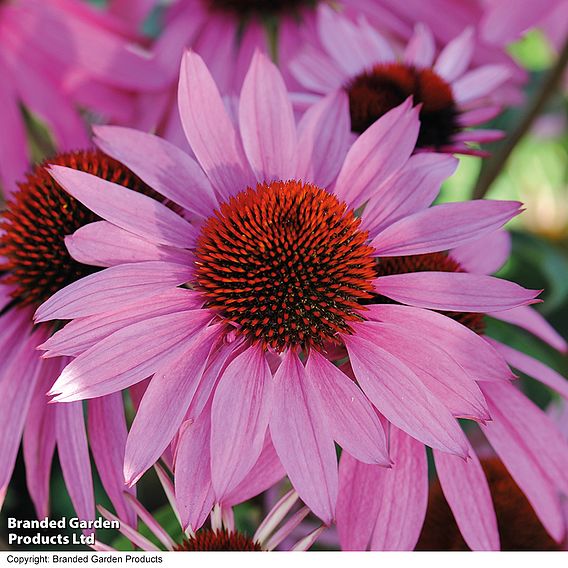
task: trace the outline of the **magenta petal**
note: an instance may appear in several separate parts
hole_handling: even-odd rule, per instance
[[[93,398],[121,390],[141,381],[154,373],[172,357],[187,341],[207,324],[212,315],[206,310],[191,311],[169,314],[142,321],[119,330],[101,341],[75,359],[66,367],[53,387],[50,394],[57,394],[55,400],[60,401],[80,400],[86,398]]]
[[[409,42],[405,50],[404,59],[407,64],[419,68],[424,68],[431,67],[433,62],[436,51],[436,47],[434,38],[429,28],[423,24],[419,23],[415,27],[414,33]]]
[[[187,421],[181,427],[178,441],[175,465],[175,493],[181,522],[184,530],[190,529],[194,531],[198,530],[206,520],[213,507],[215,499],[211,482],[210,457],[210,442],[211,420],[210,410],[208,407],[195,422]]]
[[[367,322],[357,326],[356,332],[365,338],[377,341],[383,348],[403,362],[445,406],[456,417],[484,421],[490,419],[488,408],[480,389],[473,378],[438,344],[431,342],[428,338],[392,324]]]
[[[355,209],[374,196],[375,190],[390,176],[403,166],[409,158],[415,147],[419,129],[418,108],[412,108],[410,99],[390,111],[378,120],[359,137],[348,152],[337,180],[335,192],[339,199],[348,203],[351,208]]]
[[[161,261],[149,261],[115,266],[88,276],[76,281],[57,292],[37,309],[34,321],[39,322],[55,319],[71,319],[124,309],[125,305],[137,303],[143,298],[167,291],[190,280],[192,272],[190,267]]]
[[[434,66],[434,70],[447,81],[451,82],[465,72],[469,65],[472,57],[475,46],[474,29],[468,26],[459,36],[448,42],[440,53]]]
[[[372,198],[366,205],[362,215],[362,228],[368,231],[371,237],[377,235],[381,230],[407,216],[422,210],[430,206],[438,194],[443,181],[453,174],[457,167],[458,163],[457,159],[449,155],[429,153],[414,154],[401,169],[375,190]]]
[[[173,439],[183,419],[202,376],[212,346],[219,336],[218,326],[210,326],[186,344],[175,359],[157,369],[145,392],[128,435],[124,461],[124,479],[128,485],[133,485],[159,458]],[[152,436],[148,437],[148,432],[153,432]]]
[[[296,173],[297,153],[297,138],[295,121],[291,103],[282,77],[275,65],[263,54],[256,52],[244,81],[240,96],[239,113],[239,120],[244,149],[258,181],[282,180],[294,178]]]
[[[347,94],[342,90],[338,90],[310,107],[303,116],[298,126],[298,178],[309,181],[321,187],[327,187],[335,180],[347,153],[350,141],[350,119]]]
[[[343,337],[348,350],[351,364],[355,375],[364,392],[383,415],[396,426],[427,445],[465,457],[468,451],[467,443],[460,427],[447,408],[427,389],[414,372],[395,357],[380,347],[380,337],[371,342],[356,335]]]
[[[349,551],[362,551],[367,550],[377,518],[381,502],[380,492],[378,488],[382,478],[382,470],[380,466],[362,463],[345,451],[341,455],[339,467],[339,490],[337,504],[337,527],[341,549]]]
[[[359,460],[370,464],[390,465],[384,430],[371,405],[356,384],[334,365],[315,351],[311,351],[305,370],[306,376],[306,384],[312,386],[311,392],[320,397],[320,406],[326,414],[335,439],[341,447]]]
[[[304,367],[295,353],[288,351],[274,377],[274,403],[270,423],[270,430],[275,449],[293,485],[304,502],[325,524],[330,524],[334,517],[338,483],[338,468],[332,432],[316,401],[309,394],[306,384],[307,379]]]
[[[375,247],[375,256],[391,256],[423,254],[447,250],[474,241],[487,234],[493,232],[519,213],[520,202],[478,200],[474,201],[441,204],[421,211],[401,219],[377,235],[370,244]]]
[[[118,517],[133,527],[136,522],[136,516],[125,497],[125,491],[135,495],[135,490],[126,488],[124,481],[123,468],[127,431],[122,393],[114,393],[105,397],[92,399],[88,406],[88,430],[91,449],[96,466],[104,488],[114,506]]]
[[[413,550],[418,540],[426,513],[428,497],[428,465],[424,446],[398,429],[391,427],[390,438],[391,455],[394,463],[391,469],[382,468],[379,472],[380,477],[376,489],[380,496],[380,502],[375,526],[370,545],[371,550],[395,550],[404,551]]]
[[[83,402],[78,402],[59,404],[56,409],[56,436],[59,459],[66,486],[78,517],[83,520],[91,520],[95,518],[95,510],[93,486],[90,461],[83,412]]]
[[[470,243],[454,248],[450,252],[450,256],[459,263],[464,271],[480,274],[491,274],[496,272],[502,267],[509,257],[511,250],[511,238],[509,233],[504,230],[498,230]]]
[[[188,52],[184,56],[182,63],[178,94],[179,111],[185,134],[198,161],[206,173],[213,186],[224,200],[254,183],[254,177],[243,151],[241,142],[231,120],[228,115],[216,85],[209,71],[200,56],[192,52]]]
[[[545,528],[554,539],[560,542],[564,536],[565,526],[558,493],[559,488],[565,493],[568,480],[568,445],[549,418],[512,385],[496,383],[483,383],[482,388],[488,402],[493,420],[483,427],[484,433],[517,484],[525,494]]]
[[[447,352],[476,381],[504,381],[511,380],[513,375],[505,361],[487,341],[468,328],[448,317],[433,311],[406,306],[388,305],[370,305],[366,314],[369,319],[388,322],[421,336],[426,337],[432,342],[444,347]]]
[[[132,129],[112,126],[99,126],[94,129],[96,143],[103,151],[128,167],[147,184],[160,194],[194,214],[202,218],[209,217],[218,204],[209,180],[198,165],[190,156],[173,144],[159,137]]]
[[[499,535],[496,516],[488,483],[476,453],[471,448],[470,458],[465,460],[434,449],[434,454],[436,469],[444,495],[453,513],[461,533],[469,547],[473,550],[500,550]]]
[[[147,196],[111,182],[102,179],[88,173],[61,166],[52,165],[48,168],[51,176],[70,194],[102,218],[124,229],[156,243],[184,248],[188,248],[194,245],[195,231],[191,225],[176,213],[161,203]]]
[[[216,496],[219,501],[240,483],[256,462],[262,450],[269,419],[272,401],[272,377],[262,349],[256,347],[250,347],[231,362],[221,377],[215,391],[212,407],[211,460],[212,481]]]
[[[512,72],[509,66],[498,64],[488,64],[469,71],[454,82],[452,88],[455,100],[462,105],[470,102],[478,98],[488,95],[504,83],[510,78]]]
[[[489,276],[464,273],[432,272],[415,272],[381,277],[375,280],[375,288],[376,292],[399,302],[417,307],[447,311],[485,313],[502,311],[523,305],[534,303],[540,291],[529,290],[509,281]]]

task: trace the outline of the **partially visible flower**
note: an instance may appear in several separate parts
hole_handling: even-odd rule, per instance
[[[12,0],[0,2],[0,124],[3,135],[0,140],[0,185],[6,197],[16,190],[16,182],[23,177],[31,162],[28,146],[26,123],[30,115],[43,121],[50,130],[58,151],[67,151],[88,146],[85,122],[79,111],[80,106],[112,118],[124,119],[130,91],[143,87],[149,89],[160,85],[161,76],[153,71],[149,60],[128,47],[134,38],[113,19],[78,0]]]
[[[538,293],[490,276],[438,272],[376,277],[376,258],[431,253],[465,244],[497,229],[518,213],[519,203],[482,201],[431,206],[442,180],[455,169],[454,157],[434,154],[412,155],[419,130],[418,112],[408,100],[381,118],[350,146],[348,103],[345,93],[332,93],[309,110],[297,127],[281,74],[261,53],[255,57],[243,84],[237,130],[201,57],[189,52],[183,62],[179,92],[180,114],[190,146],[199,163],[159,137],[114,127],[97,128],[98,145],[182,209],[182,217],[157,201],[85,173],[53,165],[50,172],[68,192],[106,220],[79,229],[66,243],[74,256],[109,268],[87,277],[56,293],[36,311],[37,321],[74,319],[42,346],[51,355],[75,355],[50,392],[58,402],[73,401],[112,394],[150,377],[126,445],[125,478],[132,485],[151,467],[186,425],[196,425],[201,417],[199,453],[178,447],[175,458],[192,464],[198,455],[203,478],[185,490],[197,492],[213,490],[215,502],[220,502],[240,484],[262,454],[268,431],[278,457],[301,498],[326,524],[334,518],[338,479],[335,442],[366,463],[389,465],[383,427],[372,406],[409,435],[443,452],[465,457],[469,449],[455,416],[485,421],[489,412],[475,379],[485,372],[491,380],[506,381],[510,374],[503,360],[471,330],[456,322],[440,326],[440,339],[433,343],[425,332],[407,365],[408,327],[397,327],[389,337],[370,320],[379,294],[417,307],[416,314],[437,317],[430,309],[489,313],[532,303]],[[359,385],[332,363],[348,352]],[[431,376],[421,368],[432,357],[438,363]],[[125,255],[122,242],[132,246]]]
[[[240,551],[244,552],[271,551],[280,546],[299,527],[310,511],[306,506],[297,507],[299,500],[296,492],[292,489],[279,500],[261,522],[252,537],[235,529],[233,509],[217,505],[211,513],[209,526],[195,531],[184,527],[180,519],[180,511],[174,495],[172,482],[166,473],[160,466],[156,466],[159,478],[165,490],[174,513],[180,524],[181,538],[174,540],[144,506],[134,497],[127,493],[125,497],[129,502],[139,518],[150,530],[166,551],[188,552],[207,551]],[[119,531],[137,547],[146,551],[161,550],[156,545],[135,529],[136,524],[131,525],[121,522]],[[320,526],[311,531],[293,545],[291,551],[307,551],[317,540],[326,527]],[[97,540],[93,548],[99,551],[111,551],[115,549]],[[99,510],[103,517],[111,521],[118,518],[100,505]]]
[[[470,128],[494,118],[501,108],[492,101],[493,91],[509,79],[510,73],[508,66],[496,64],[472,67],[471,62],[476,46],[473,29],[468,28],[446,45],[436,58],[437,49],[431,31],[425,26],[419,23],[402,56],[397,55],[397,46],[383,37],[363,20],[355,24],[328,8],[321,7],[317,22],[321,49],[307,45],[290,64],[291,72],[304,88],[321,96],[341,89],[347,92],[350,101],[351,129],[358,136],[379,118],[410,96],[420,108],[421,127],[416,147],[440,151],[478,154],[482,153],[467,146],[468,142],[482,143],[496,140],[504,134],[500,131]],[[346,38],[340,45],[336,40],[337,36]]]
[[[337,524],[343,549],[412,550],[418,540],[426,512],[428,489],[425,479],[428,469],[424,447],[399,430],[390,427],[391,454],[394,464],[390,471],[360,463],[346,452],[342,455]],[[562,495],[568,495],[568,445],[554,423],[516,387],[506,381],[495,381],[489,376],[495,369],[489,369],[475,378],[488,408],[488,419],[479,422],[482,431],[553,541],[561,543],[567,529],[562,514]],[[499,549],[500,543],[498,503],[493,504],[489,485],[476,452],[481,448],[480,443],[471,443],[468,461],[433,450],[434,461],[442,489],[467,545],[474,550]],[[374,305],[369,319],[377,321],[377,334],[382,327],[389,336],[396,330],[389,330],[389,322],[417,335],[407,341],[407,350],[398,354],[410,361],[410,352],[423,336],[447,348],[449,339],[443,340],[439,330],[452,327],[448,317],[461,323],[502,356],[510,365],[568,398],[568,380],[541,362],[485,335],[485,317],[483,312],[472,313],[467,310],[445,314],[417,313],[415,308],[393,304],[389,298],[382,298],[383,305]],[[495,272],[505,263],[510,251],[510,237],[505,231],[499,231],[445,253],[379,259],[378,275],[409,275],[426,271],[442,271],[485,275]],[[536,310],[526,305],[512,309],[493,312],[490,316],[525,329],[560,351],[566,352],[566,342]],[[382,519],[392,509],[397,513],[391,524],[382,523]],[[463,429],[473,439],[479,434],[469,423]]]

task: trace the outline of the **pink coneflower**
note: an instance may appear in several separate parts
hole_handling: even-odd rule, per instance
[[[16,189],[16,181],[22,178],[30,163],[26,126],[26,114],[22,109],[45,123],[49,128],[56,146],[61,152],[87,146],[88,141],[84,122],[78,110],[79,105],[109,117],[125,119],[124,109],[130,91],[161,86],[161,76],[149,67],[149,61],[129,48],[128,43],[135,39],[113,19],[78,0],[11,0],[0,2],[0,125],[3,133],[9,132],[10,136],[3,136],[0,142],[0,184],[6,196]]]
[[[91,470],[82,403],[49,404],[45,395],[68,362],[67,358],[47,360],[41,358],[36,348],[64,323],[33,325],[33,312],[40,304],[57,291],[72,282],[97,271],[96,267],[81,264],[70,257],[64,242],[65,237],[84,225],[99,220],[97,216],[62,190],[41,165],[32,171],[7,203],[7,209],[0,215],[0,352],[1,356],[0,379],[0,505],[3,500],[13,469],[22,436],[28,488],[39,518],[47,517],[49,510],[49,478],[54,451],[56,446],[64,478],[77,515],[85,519],[95,516]],[[127,519],[132,517],[123,497],[122,463],[127,432],[121,394],[89,401],[88,428],[92,452],[103,483],[120,516]],[[90,173],[148,195],[157,196],[151,189],[121,164],[98,151],[85,151],[58,155],[49,162],[68,166]]]
[[[266,515],[252,537],[236,529],[232,506],[224,507],[216,506],[211,513],[209,525],[198,530],[187,529],[181,520],[181,509],[174,495],[173,485],[168,475],[160,466],[156,466],[156,470],[177,519],[180,523],[179,537],[171,536],[135,497],[125,493],[125,498],[129,501],[140,520],[144,522],[155,538],[166,551],[187,552],[210,551],[232,551],[249,552],[272,551],[281,545],[303,521],[310,512],[306,506],[299,506],[298,494],[293,490],[287,492]],[[133,526],[122,523],[119,530],[134,546],[146,551],[156,551],[161,549],[150,541]],[[326,527],[320,526],[308,533],[290,548],[294,551],[304,551],[309,549],[317,540]],[[98,541],[93,548],[99,551],[114,551],[112,547]],[[102,516],[108,520],[116,520],[116,516],[99,506]]]
[[[468,29],[448,43],[436,58],[435,40],[427,26],[418,25],[403,54],[397,56],[396,48],[363,20],[356,25],[327,7],[319,9],[317,25],[322,48],[307,47],[290,64],[291,72],[304,88],[320,96],[343,89],[349,96],[352,132],[359,135],[379,118],[411,96],[416,104],[421,104],[420,115],[421,126],[417,146],[446,152],[480,153],[466,146],[468,142],[488,142],[501,137],[503,133],[493,130],[473,130],[469,128],[495,117],[501,109],[491,102],[491,93],[511,76],[508,66],[495,64],[471,68],[470,63],[476,46],[472,28]],[[346,38],[340,48],[335,40],[338,37]]]
[[[164,196],[186,210],[183,217],[154,200],[85,173],[53,165],[50,172],[66,190],[105,220],[80,229],[66,243],[75,257],[111,267],[81,280],[56,293],[36,313],[37,322],[63,318],[74,320],[43,345],[50,355],[75,355],[50,392],[57,401],[74,401],[111,394],[152,376],[131,429],[125,454],[125,480],[132,485],[162,455],[184,422],[195,423],[212,397],[209,424],[210,456],[201,454],[218,502],[242,481],[260,456],[267,432],[288,475],[303,501],[327,524],[334,518],[338,476],[334,441],[366,463],[389,465],[383,429],[373,405],[392,423],[429,446],[464,457],[469,453],[466,440],[453,414],[484,421],[489,415],[474,378],[490,368],[489,379],[501,380],[502,361],[492,348],[458,323],[437,346],[425,339],[415,358],[434,357],[441,363],[431,378],[405,364],[381,337],[366,316],[378,294],[425,309],[494,312],[532,303],[537,293],[491,276],[434,272],[376,278],[374,267],[376,257],[429,253],[465,244],[497,228],[518,213],[519,203],[482,201],[430,207],[442,180],[455,169],[455,159],[444,155],[412,155],[419,130],[418,112],[408,100],[368,128],[347,151],[350,138],[347,95],[341,92],[328,96],[308,111],[297,128],[281,74],[263,55],[256,55],[242,87],[237,130],[201,57],[191,52],[184,57],[179,90],[180,113],[189,144],[198,162],[157,137],[126,129],[107,127],[97,129],[98,144]],[[342,357],[346,346],[360,387],[330,361]],[[448,344],[468,366],[468,372],[454,362],[441,346]],[[124,241],[131,263],[117,265],[117,258],[125,258]],[[352,213],[365,205],[361,218]]]
[[[344,549],[411,550],[416,545],[425,516],[428,496],[425,447],[399,430],[390,428],[391,454],[394,464],[391,470],[363,464],[344,452],[340,468],[340,484],[337,521],[341,544]],[[487,375],[497,369],[488,370],[476,377],[491,417],[480,425],[485,436],[534,510],[541,523],[555,541],[561,542],[565,533],[565,523],[562,514],[560,494],[568,494],[568,446],[547,416],[508,381],[494,381]],[[446,345],[442,331],[449,331],[458,321],[476,334],[476,341],[491,345],[513,367],[540,381],[568,398],[568,384],[563,377],[539,361],[485,336],[485,318],[482,312],[473,313],[466,310],[444,315],[395,304],[383,297],[383,305],[374,305],[368,319],[376,321],[376,331],[396,338],[392,324],[415,337],[415,344],[423,334],[439,345]],[[469,461],[464,461],[434,449],[433,454],[441,487],[467,545],[474,550],[499,548],[499,503],[492,503],[490,488],[475,451],[471,448]],[[380,259],[378,265],[379,281],[382,275],[411,275],[425,270],[486,275],[497,271],[508,258],[510,247],[509,235],[502,231],[497,231],[469,244],[444,253]],[[488,315],[524,328],[560,350],[566,351],[566,343],[539,313],[526,305]],[[387,511],[398,511],[392,524],[382,522]],[[467,370],[469,362],[455,358]],[[476,434],[468,425],[465,432]],[[409,357],[400,350],[400,357]]]

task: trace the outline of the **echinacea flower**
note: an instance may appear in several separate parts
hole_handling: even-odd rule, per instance
[[[509,67],[497,64],[469,67],[476,47],[473,30],[468,28],[447,44],[437,56],[434,38],[427,26],[418,24],[402,55],[397,55],[397,48],[364,21],[355,24],[328,8],[322,7],[318,13],[317,27],[322,48],[307,46],[290,64],[291,72],[304,88],[315,94],[324,95],[340,90],[347,92],[349,97],[352,132],[359,135],[379,118],[410,96],[420,108],[421,127],[417,147],[449,152],[480,153],[466,146],[467,141],[481,143],[495,140],[503,135],[500,131],[484,129],[474,130],[469,128],[494,118],[501,108],[490,101],[492,93],[510,77]],[[346,38],[340,45],[336,40],[337,36]]]
[[[77,262],[69,255],[64,242],[65,237],[83,226],[100,218],[65,192],[49,175],[42,164],[34,168],[8,202],[6,210],[0,214],[0,445],[0,507],[3,502],[22,438],[28,489],[39,518],[47,517],[49,510],[49,483],[52,460],[56,446],[66,485],[77,514],[84,519],[92,518],[95,514],[91,470],[82,403],[49,404],[46,394],[67,363],[67,358],[44,360],[37,347],[65,322],[33,325],[33,311],[44,301],[63,287],[100,269]],[[122,462],[127,431],[121,394],[89,401],[88,426],[91,448],[102,482],[121,517],[132,518],[123,497]],[[49,161],[88,172],[147,195],[157,196],[151,189],[121,164],[98,151],[93,150],[58,155]]]
[[[341,459],[337,525],[341,544],[344,549],[412,550],[416,544],[425,518],[428,495],[426,454],[423,446],[399,430],[391,428],[390,438],[393,467],[389,470],[361,463],[344,452]],[[481,430],[531,507],[552,540],[561,543],[567,528],[562,513],[562,494],[568,495],[568,445],[553,422],[515,386],[507,381],[507,371],[495,367],[476,377],[489,412],[486,421],[480,421]],[[433,450],[433,455],[440,484],[465,542],[473,550],[499,549],[501,533],[498,529],[500,503],[491,501],[491,478],[487,478],[476,452],[478,444],[472,444],[468,461]],[[473,313],[466,310],[444,315],[395,304],[388,298],[383,298],[383,305],[374,305],[368,319],[376,321],[377,335],[384,329],[384,341],[393,341],[395,329],[387,329],[392,323],[414,335],[414,346],[422,335],[445,347],[452,341],[439,335],[442,329],[449,329],[459,322],[493,348],[514,368],[534,378],[568,399],[568,382],[555,371],[536,359],[485,336],[485,317],[482,311]],[[510,252],[510,236],[502,230],[444,253],[379,259],[378,278],[405,275],[409,278],[426,271],[480,274],[492,274],[504,264]],[[488,315],[527,330],[561,351],[566,351],[566,343],[538,312],[526,305],[494,313]],[[464,430],[475,437],[479,432],[466,423]],[[503,380],[495,381],[486,373],[501,374]],[[391,511],[396,511],[387,525],[382,520]],[[408,354],[401,350],[398,355],[404,359]],[[408,349],[412,348],[412,339],[408,338]]]
[[[53,165],[50,173],[68,192],[105,220],[79,229],[66,243],[74,258],[110,267],[73,283],[50,298],[36,311],[36,321],[73,319],[43,345],[49,355],[75,356],[50,391],[56,401],[74,401],[112,394],[151,377],[130,430],[125,457],[125,478],[132,485],[163,454],[183,423],[192,424],[206,411],[201,458],[198,467],[209,472],[217,503],[240,483],[260,457],[268,430],[278,456],[301,499],[327,524],[334,518],[338,478],[335,442],[364,462],[389,466],[384,431],[373,405],[391,422],[428,445],[465,458],[468,444],[454,416],[486,420],[489,413],[474,379],[489,371],[488,380],[505,380],[509,369],[489,345],[460,323],[442,329],[438,346],[425,337],[416,353],[417,365],[434,356],[439,364],[429,377],[400,360],[397,342],[384,342],[366,316],[378,294],[425,309],[493,312],[531,303],[538,293],[490,276],[436,272],[375,278],[376,257],[430,253],[462,245],[495,230],[518,213],[519,203],[483,201],[430,206],[443,179],[455,169],[454,157],[413,153],[419,129],[418,112],[408,100],[372,125],[349,149],[348,97],[342,92],[327,97],[307,112],[298,127],[279,71],[260,53],[253,59],[240,96],[238,129],[234,124],[201,57],[189,52],[183,60],[179,91],[180,115],[196,161],[169,143],[152,135],[115,127],[97,128],[97,144],[166,198],[186,210],[182,217],[157,201],[83,172]],[[332,363],[347,347],[359,386]],[[401,327],[401,345],[408,343]],[[444,351],[445,344],[460,365]],[[354,215],[365,204],[361,218]]]
[[[306,506],[298,507],[298,494],[293,490],[288,491],[265,516],[252,537],[236,529],[232,507],[217,507],[211,512],[209,526],[195,531],[184,527],[180,520],[181,514],[174,493],[173,485],[169,476],[159,465],[155,467],[174,513],[180,525],[180,538],[172,537],[136,498],[126,493],[125,498],[129,501],[140,520],[144,522],[155,538],[166,551],[182,552],[227,551],[252,552],[271,551],[280,546],[302,522],[310,512]],[[161,549],[135,529],[136,525],[131,526],[122,522],[119,531],[139,549],[147,551],[157,551]],[[292,546],[291,551],[307,551],[317,540],[326,527],[321,526],[312,530]],[[93,548],[99,551],[111,551],[115,549],[98,540]],[[99,510],[103,517],[111,521],[117,517],[99,505]]]
[[[79,111],[80,106],[113,118],[124,118],[129,91],[160,86],[161,76],[152,69],[148,60],[128,47],[134,38],[114,19],[77,0],[11,0],[0,2],[0,126],[4,134],[0,140],[0,185],[6,197],[16,190],[16,182],[23,177],[31,162],[28,146],[26,122],[31,116],[44,122],[50,130],[55,146],[62,152],[86,147],[88,143],[85,123]]]

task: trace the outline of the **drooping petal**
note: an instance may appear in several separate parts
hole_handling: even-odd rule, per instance
[[[262,349],[255,347],[250,347],[232,361],[222,375],[216,388],[212,406],[211,457],[211,469],[213,485],[216,497],[220,500],[239,484],[257,461],[263,447],[272,404],[272,377]]]
[[[240,96],[239,113],[240,128],[245,152],[259,182],[290,179],[295,177],[297,160],[297,141],[296,128],[293,110],[282,76],[274,64],[263,54],[256,52],[244,81]]]
[[[447,311],[485,313],[502,311],[523,305],[534,303],[536,297],[541,291],[529,290],[509,281],[489,276],[464,273],[432,272],[416,272],[379,277],[375,281],[375,291],[396,301],[416,307]]]
[[[334,365],[314,350],[310,355],[305,370],[307,384],[313,386],[312,390],[320,399],[320,405],[326,414],[335,439],[341,447],[359,460],[366,463],[386,465],[390,465],[384,431],[371,405],[356,384]]]
[[[93,520],[95,516],[94,492],[88,446],[84,419],[82,402],[60,403],[56,409],[56,436],[59,460],[67,489],[78,517],[83,520]]]
[[[469,202],[446,203],[428,208],[401,219],[377,235],[371,242],[377,256],[392,256],[421,254],[442,251],[472,242],[499,228],[519,213],[520,202],[478,200]]]
[[[204,371],[211,348],[219,335],[218,326],[210,326],[186,343],[183,349],[175,359],[157,369],[145,392],[131,427],[126,444],[124,463],[124,478],[127,484],[131,486],[156,462],[173,439],[183,420]],[[148,437],[148,432],[153,432],[152,436]]]
[[[473,28],[467,27],[459,36],[448,42],[440,53],[434,66],[434,70],[447,81],[451,82],[464,73],[469,66],[475,45]]]
[[[127,431],[124,409],[124,404],[121,393],[114,393],[107,396],[90,400],[88,406],[88,430],[90,446],[96,466],[104,488],[114,506],[118,517],[130,525],[135,526],[136,516],[125,497],[125,491],[135,495],[135,490],[127,488],[124,483],[123,468]]]
[[[161,261],[160,260],[114,266],[81,279],[58,291],[39,307],[35,315],[35,321],[40,322],[55,319],[71,319],[120,310],[129,304],[134,304],[143,298],[167,291],[186,282],[191,278],[192,272],[190,267]]]
[[[348,107],[348,97],[344,91],[340,90],[329,95],[319,102],[310,107],[303,116],[298,126],[298,160],[297,175],[299,179],[305,179],[321,187],[327,187],[335,180],[343,162],[350,142],[350,119]]]
[[[390,438],[391,455],[394,463],[392,468],[379,470],[379,481],[376,490],[380,496],[376,522],[370,545],[370,550],[397,550],[404,551],[413,550],[419,538],[426,512],[428,496],[428,469],[425,449],[423,445],[396,428],[391,427]]]
[[[395,325],[427,338],[432,342],[442,346],[456,361],[465,370],[477,381],[507,381],[512,379],[513,375],[505,361],[487,341],[468,328],[447,316],[428,310],[404,306],[382,304],[369,306],[369,310],[365,313],[369,319],[389,322]]]
[[[124,389],[152,375],[171,357],[177,353],[175,347],[179,348],[206,325],[212,316],[205,310],[195,310],[164,315],[142,321],[119,330],[101,341],[72,361],[64,370],[50,392],[58,402],[94,398]]]
[[[94,129],[96,145],[103,151],[125,165],[157,192],[201,218],[207,218],[218,205],[214,192],[209,181],[203,171],[190,156],[173,144],[159,137],[132,129],[113,126],[99,126]]]
[[[218,90],[210,73],[200,56],[192,52],[188,52],[184,56],[182,63],[178,95],[178,100],[180,115],[185,134],[198,161],[216,190],[224,200],[254,183],[254,177],[244,153],[240,140],[233,124],[227,113]]]
[[[461,533],[469,547],[473,550],[500,550],[499,535],[496,516],[488,483],[483,469],[475,452],[472,447],[469,460],[464,460],[458,457],[434,450],[436,469],[444,495],[452,511]]]
[[[328,525],[335,516],[335,507],[337,496],[338,472],[333,435],[327,422],[312,398],[308,394],[305,383],[307,379],[304,367],[295,353],[288,351],[274,377],[274,401],[270,423],[270,430],[275,449],[293,485],[302,499],[314,513]]]
[[[511,238],[509,233],[503,230],[498,230],[470,243],[454,248],[450,252],[450,256],[459,263],[465,271],[480,274],[492,274],[498,271],[504,264],[510,255],[511,249]]]
[[[468,72],[454,82],[452,88],[455,100],[462,105],[489,94],[509,79],[511,75],[511,68],[505,65],[495,64],[488,64]]]
[[[120,227],[155,243],[188,249],[193,246],[195,241],[195,229],[179,215],[161,203],[147,196],[88,173],[57,165],[51,165],[48,170],[52,177],[71,195],[102,218]]]
[[[419,129],[418,108],[412,108],[410,99],[387,113],[367,129],[356,141],[348,152],[337,180],[335,192],[339,199],[346,202],[354,209],[358,207],[374,196],[374,191],[389,177],[405,164],[415,147]]]
[[[420,68],[424,68],[431,67],[434,60],[436,49],[434,38],[429,28],[423,24],[419,23],[415,26],[414,33],[409,42],[405,50],[404,59],[407,64]]]
[[[427,445],[465,457],[468,449],[463,433],[447,408],[427,389],[414,372],[392,355],[380,347],[380,339],[371,342],[356,335],[343,337],[348,350],[354,374],[366,395],[381,413],[396,426]]]

